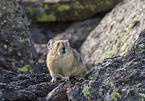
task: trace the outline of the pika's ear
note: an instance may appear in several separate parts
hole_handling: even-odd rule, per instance
[[[70,47],[70,44],[68,40],[66,42],[68,47]]]
[[[53,39],[52,39],[48,41],[47,46],[47,47],[49,51],[52,46],[53,40]]]

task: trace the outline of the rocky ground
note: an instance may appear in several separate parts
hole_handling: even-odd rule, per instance
[[[0,72],[0,101],[68,101],[103,101],[101,100],[110,101],[145,101],[145,19],[144,15],[145,7],[144,8],[145,1],[141,0],[125,0],[121,2],[108,13],[104,13],[98,14],[94,16],[83,21],[66,23],[58,22],[46,24],[42,23],[33,24],[30,29],[23,10],[16,1],[8,1],[2,0],[0,3]],[[66,82],[62,81],[59,77],[57,83],[50,83],[51,77],[47,68],[45,64],[45,57],[47,52],[46,45],[47,41],[51,38],[58,39],[69,39],[71,46],[81,52],[85,59],[90,69],[84,78],[70,78],[70,80]]]

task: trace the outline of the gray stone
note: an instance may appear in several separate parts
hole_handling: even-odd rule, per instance
[[[4,69],[12,71],[18,73],[29,73],[38,72],[38,67],[37,69],[36,63],[38,59],[37,54],[32,42],[29,29],[28,27],[28,23],[26,19],[25,15],[21,7],[14,1],[7,1],[3,0],[1,1],[0,2],[0,48],[0,66]]]
[[[45,1],[39,0],[18,0],[22,6],[23,6],[25,10],[27,15],[34,21],[42,22],[46,22],[63,21],[73,21],[84,20],[88,18],[97,13],[98,13],[110,10],[111,9],[119,2],[122,0],[119,0],[85,0],[51,0],[43,0]]]
[[[91,65],[95,65],[99,62],[100,62],[106,58],[111,57],[115,55],[119,55],[122,56],[128,53],[130,50],[132,46],[139,37],[140,33],[145,30],[145,23],[144,18],[145,20],[144,11],[144,1],[142,0],[128,0],[127,1],[123,1],[123,2],[118,4],[112,11],[105,16],[97,27],[92,31],[83,44],[80,49],[81,53],[83,54],[85,59],[87,63]]]

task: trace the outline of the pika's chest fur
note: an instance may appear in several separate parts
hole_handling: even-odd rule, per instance
[[[48,43],[48,47],[49,51],[47,57],[47,66],[50,72],[50,74],[52,77],[52,81],[56,81],[57,75],[63,76],[64,77],[68,80],[70,76],[83,76],[86,72],[86,67],[85,62],[79,53],[70,47],[68,40],[59,40],[55,41],[51,40]]]

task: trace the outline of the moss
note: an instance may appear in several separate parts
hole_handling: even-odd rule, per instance
[[[110,101],[115,100],[116,97],[121,99],[121,95],[117,92],[116,93],[115,91],[111,93],[111,97],[110,100],[112,100]]]
[[[31,17],[33,14],[33,9],[30,7],[26,7],[26,11],[25,9],[26,13],[30,14]]]
[[[28,65],[23,66],[25,67],[19,68],[19,72],[28,72]]]
[[[37,17],[37,21],[41,22],[45,22],[56,21],[56,17],[54,13],[53,12],[49,14],[43,13],[38,16]]]
[[[18,56],[22,56],[21,52],[19,51],[17,52]]]
[[[83,85],[83,90],[82,91],[85,97],[89,100],[89,99],[88,95],[90,94],[89,88],[90,90],[90,86],[86,84]]]
[[[57,9],[61,12],[66,11],[70,9],[70,6],[68,5],[59,5]]]
[[[8,47],[5,43],[3,46],[6,50]]]

